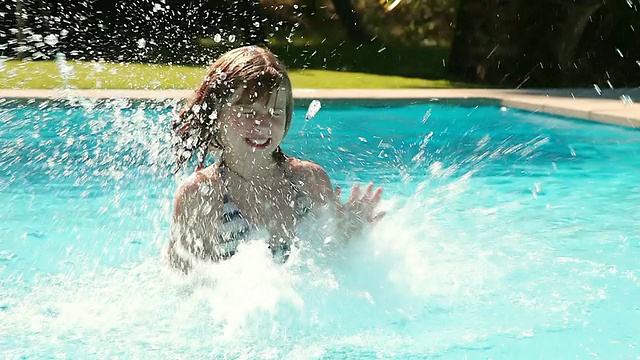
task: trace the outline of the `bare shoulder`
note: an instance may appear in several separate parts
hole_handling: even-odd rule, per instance
[[[293,175],[300,179],[322,181],[330,181],[327,173],[323,167],[315,163],[309,161],[298,159],[292,158],[290,161],[290,167]]]
[[[174,201],[175,213],[183,211],[185,207],[189,207],[206,198],[216,197],[216,194],[220,193],[220,177],[217,169],[205,168],[192,174],[179,185],[176,191]]]
[[[293,176],[304,184],[304,188],[311,196],[317,200],[325,200],[327,196],[333,193],[331,182],[325,169],[321,166],[315,163],[309,161],[292,158],[289,163]]]

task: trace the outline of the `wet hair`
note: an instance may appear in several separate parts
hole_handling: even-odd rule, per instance
[[[274,91],[284,88],[287,94],[286,115],[284,134],[286,135],[290,127],[292,117],[293,105],[292,89],[289,77],[285,66],[274,54],[267,49],[256,46],[245,46],[228,51],[220,57],[210,66],[204,79],[191,98],[175,118],[172,126],[173,136],[173,144],[176,155],[177,171],[196,154],[199,169],[203,166],[205,159],[211,148],[222,149],[223,147],[218,140],[219,125],[219,114],[222,106],[228,103],[238,87],[244,87],[243,97],[248,97],[250,101],[267,97]],[[285,156],[279,146],[273,155],[277,162],[284,160]]]

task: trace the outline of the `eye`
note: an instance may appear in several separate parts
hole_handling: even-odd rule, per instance
[[[255,110],[250,107],[240,106],[236,109],[238,116],[238,117],[243,116],[247,117],[255,115]]]

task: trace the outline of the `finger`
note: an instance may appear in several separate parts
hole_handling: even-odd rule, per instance
[[[383,191],[381,187],[378,187],[375,192],[371,198],[371,202],[374,207],[377,203],[379,203],[382,197],[382,193]]]
[[[367,186],[365,190],[365,193],[364,198],[367,199],[371,199],[372,197],[373,183],[370,182]]]
[[[337,210],[341,212],[342,210],[343,205],[342,200],[342,189],[340,186],[336,186],[334,194],[334,203],[337,208]]]
[[[354,184],[352,188],[351,195],[347,203],[350,204],[354,203],[360,196],[361,191],[360,186],[359,184]]]
[[[377,206],[381,199],[382,189],[379,187],[375,192],[369,191],[369,195],[365,198],[363,202],[364,208],[367,213],[372,214],[376,206]]]
[[[375,192],[367,198],[363,203],[364,207],[363,209],[368,215],[369,213],[368,217],[372,223],[376,221],[372,220],[376,218],[373,214],[373,213],[376,207],[382,198],[382,188],[377,188]]]

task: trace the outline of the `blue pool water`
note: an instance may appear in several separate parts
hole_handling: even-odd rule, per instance
[[[309,229],[308,242],[285,266],[274,265],[260,243],[250,244],[230,260],[185,277],[168,270],[159,254],[166,241],[173,192],[182,174],[172,175],[168,130],[174,103],[75,100],[67,102],[10,102],[0,105],[0,357],[38,359],[61,358],[184,358],[245,359],[261,358],[320,359],[412,358],[475,359],[502,358],[535,359],[572,358],[637,359],[640,355],[640,219],[640,131],[490,106],[447,106],[436,103],[383,107],[325,105],[316,117],[305,123],[305,108],[296,108],[294,124],[284,146],[287,152],[316,161],[326,168],[335,184],[345,185],[372,180],[385,188],[384,206],[390,213],[375,229],[345,246],[323,245],[323,236]]]

